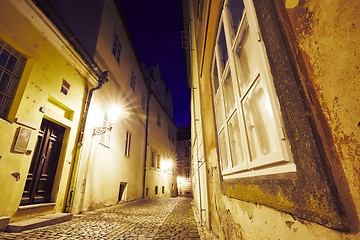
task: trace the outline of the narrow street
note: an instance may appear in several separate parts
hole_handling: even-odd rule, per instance
[[[118,205],[89,212],[79,215],[75,215],[72,220],[67,222],[32,230],[25,231],[20,233],[14,233],[0,232],[0,239],[27,239],[31,240],[38,239],[109,239],[113,240],[132,239],[201,239],[198,231],[191,204],[192,198],[170,198],[168,199],[148,199],[118,204]]]

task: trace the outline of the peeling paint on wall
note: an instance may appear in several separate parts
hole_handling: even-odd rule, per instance
[[[297,7],[299,3],[299,0],[286,0],[285,6],[287,9],[291,9]]]

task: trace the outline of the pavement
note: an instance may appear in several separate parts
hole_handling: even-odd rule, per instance
[[[58,239],[75,240],[82,239],[125,240],[137,239],[141,240],[178,239],[204,239],[200,226],[196,222],[191,204],[192,198],[178,198],[160,199],[144,199],[125,203],[121,203],[111,207],[104,208],[78,215],[74,215],[72,220],[54,225],[16,233],[0,232],[0,239],[16,239],[27,240]]]

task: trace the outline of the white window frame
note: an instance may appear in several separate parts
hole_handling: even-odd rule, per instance
[[[218,140],[219,154],[222,174],[224,179],[231,178],[236,178],[296,171],[290,152],[290,146],[285,136],[278,103],[273,84],[264,44],[261,40],[253,4],[251,0],[244,0],[244,11],[238,28],[235,34],[233,31],[230,24],[230,11],[227,7],[228,0],[226,0],[220,18],[214,53],[214,57],[211,72],[214,105],[215,111]],[[257,55],[255,69],[255,75],[251,75],[250,81],[247,85],[240,87],[238,73],[242,70],[236,65],[235,56],[235,51],[244,38],[245,35],[251,39],[247,42],[252,48],[246,48]],[[255,158],[259,148],[257,144],[249,144],[256,139],[253,132],[255,127],[264,126],[266,128],[258,128],[257,135],[265,131],[267,137],[270,130],[271,132],[271,138],[267,142],[272,153],[263,154]],[[262,106],[257,108],[260,115],[254,115],[255,107],[246,107],[245,103],[253,99],[259,88],[263,94],[261,99],[265,99],[267,108],[265,110]],[[224,66],[220,60],[221,54],[218,43],[222,27],[225,34],[226,44],[228,59]],[[235,100],[230,108],[226,108],[226,99],[233,94]],[[235,122],[239,132],[229,131],[230,122],[237,119]],[[257,117],[262,125],[256,125],[250,121],[253,115]],[[242,149],[240,159],[232,157],[232,153],[238,152],[238,148]],[[217,72],[218,88],[215,90],[214,76]],[[230,134],[236,134],[238,138],[235,138],[238,142],[231,141]],[[263,121],[263,112],[267,112],[266,119],[270,119],[270,123]],[[226,88],[225,82],[232,84],[232,88]],[[232,150],[230,144],[232,142],[236,143]],[[232,164],[235,159],[237,164]],[[225,81],[230,78],[230,82]],[[251,59],[247,56],[247,60]],[[225,88],[227,92],[224,94]],[[271,123],[271,126],[266,126]],[[273,118],[271,122],[271,115]]]

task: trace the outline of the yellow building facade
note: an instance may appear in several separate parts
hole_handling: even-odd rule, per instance
[[[10,84],[1,90],[3,98],[4,94],[13,100],[9,103],[2,101],[2,110],[6,103],[10,111],[3,112],[0,120],[1,142],[1,159],[0,216],[14,220],[36,215],[63,211],[69,175],[74,157],[74,148],[79,131],[79,125],[86,97],[86,89],[96,84],[97,76],[85,63],[58,31],[44,16],[42,12],[25,2],[5,1],[0,3],[1,18],[0,33],[1,31],[2,84],[7,84],[3,76],[9,73],[12,77],[12,84],[16,84],[14,76],[19,75],[18,86],[12,85],[13,92],[9,92]],[[18,61],[16,66],[18,70],[23,66],[23,71],[16,72],[11,70],[7,65],[15,58],[24,59],[22,63]]]

